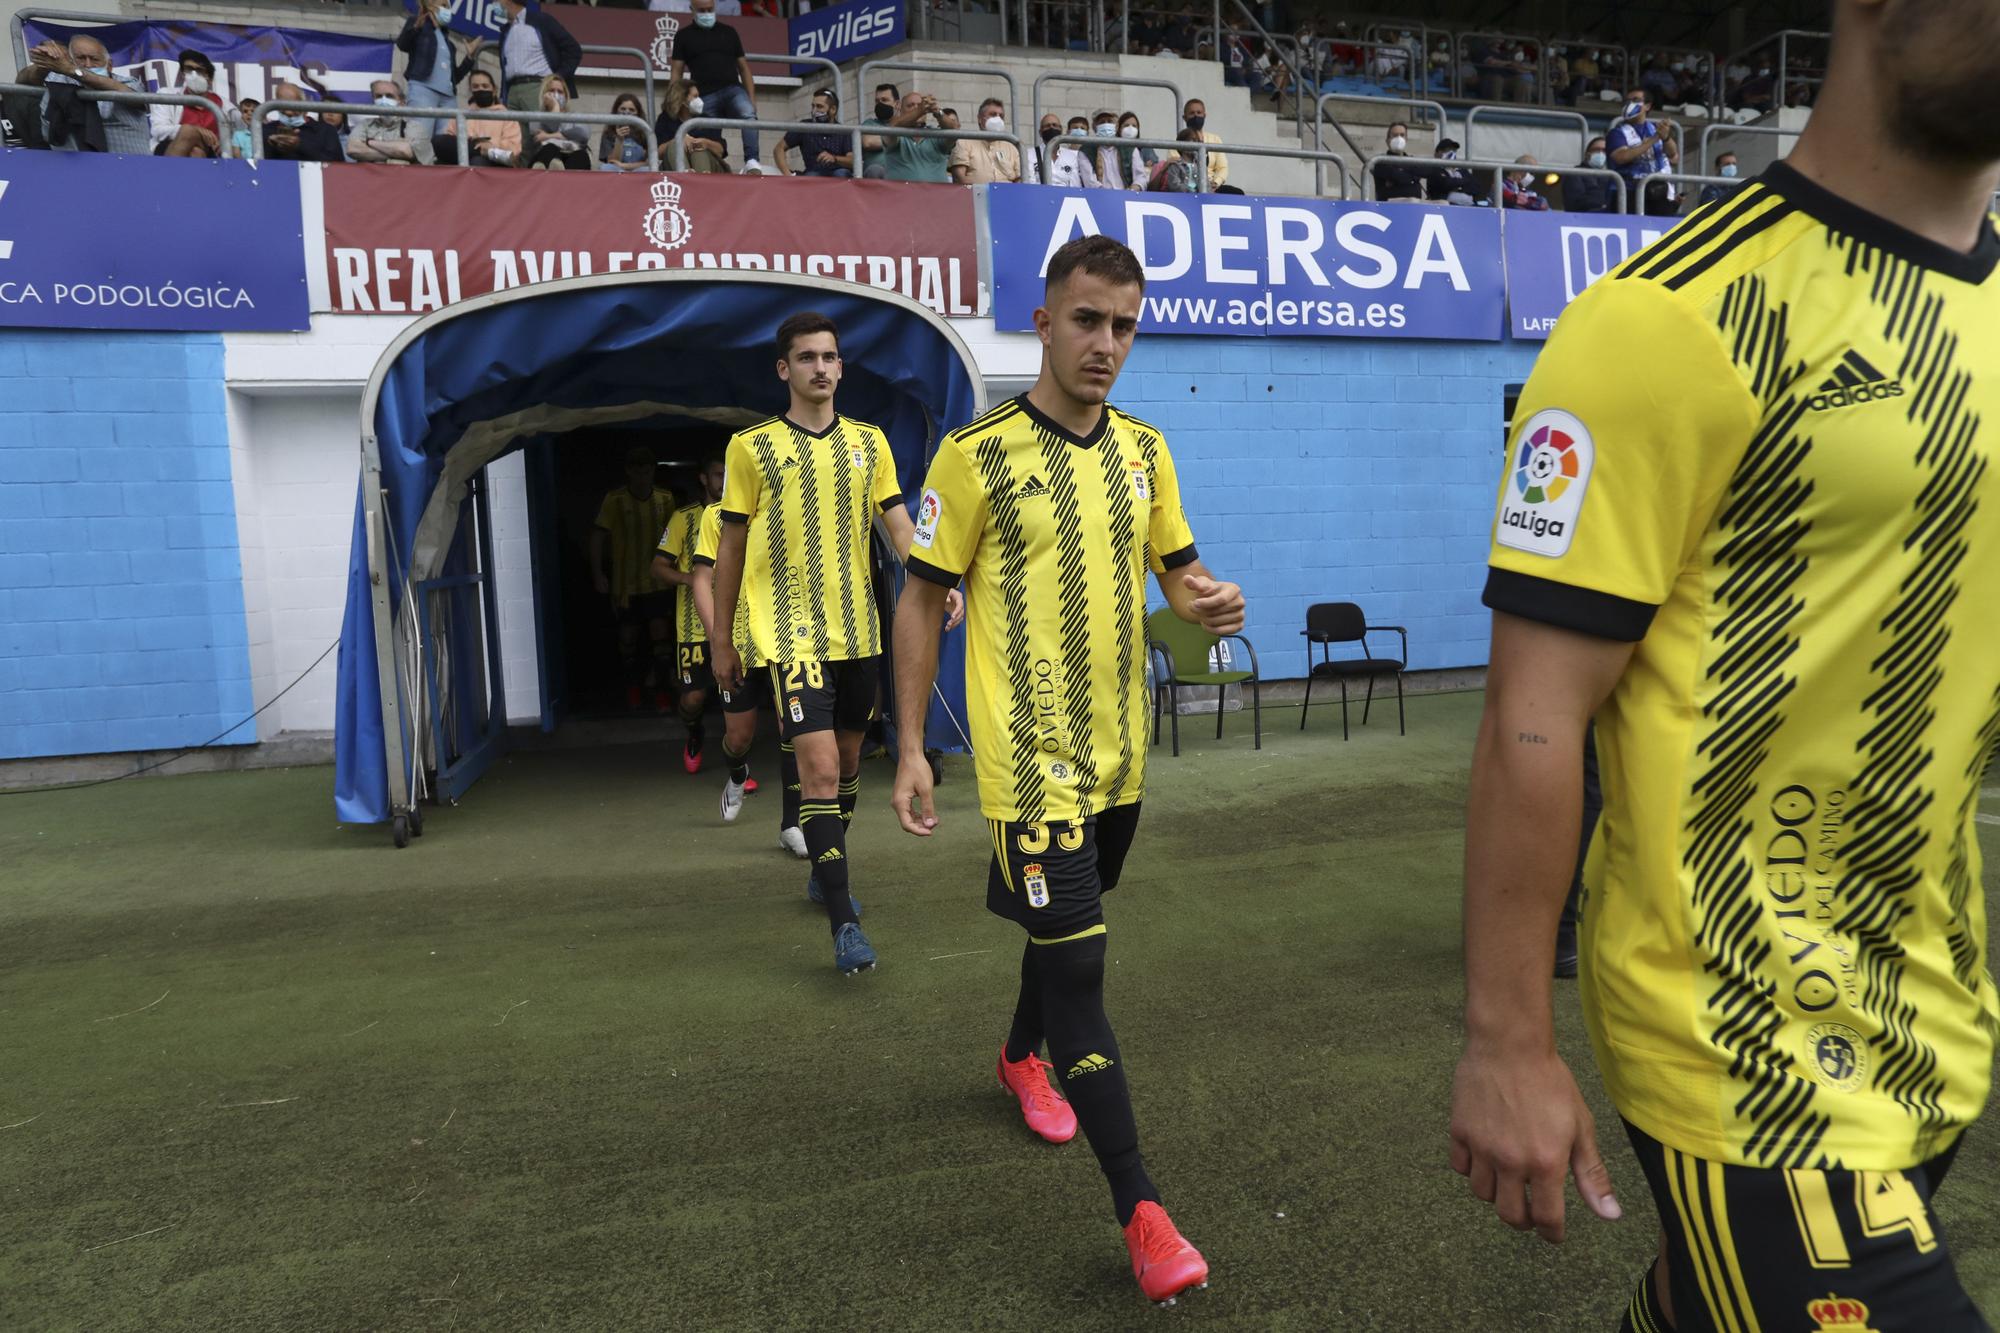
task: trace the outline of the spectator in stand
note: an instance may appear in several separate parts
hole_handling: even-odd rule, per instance
[[[1564,211],[1582,213],[1615,213],[1619,211],[1616,185],[1609,177],[1574,175],[1565,177],[1562,182]],[[1604,137],[1598,136],[1590,140],[1584,157],[1579,165],[1604,170],[1609,163]]]
[[[252,126],[256,124],[256,115],[259,104],[255,98],[243,97],[237,104],[236,115],[231,122],[231,156],[240,159],[247,159],[253,156]]]
[[[655,168],[650,160],[643,135],[627,125],[604,126],[598,150],[598,168],[605,171],[620,172],[648,171]],[[610,110],[614,114],[630,115],[643,121],[643,108],[638,95],[626,91],[616,96]]]
[[[141,155],[151,152],[146,105],[105,102],[88,96],[89,91],[138,93],[144,91],[134,77],[113,75],[107,50],[97,38],[79,34],[66,46],[49,40],[31,50],[28,64],[17,73],[16,82],[44,88],[40,101],[40,127],[45,145],[55,151],[94,152]]]
[[[318,120],[333,131],[335,143],[339,145],[340,157],[334,160],[351,161],[347,151],[351,128],[346,110],[330,109],[317,113]],[[344,107],[344,103],[330,101],[325,104],[334,108]]]
[[[1566,46],[1551,46],[1546,49],[1544,75],[1552,95],[1559,100],[1565,98],[1572,82]]]
[[[1022,166],[1018,149],[1012,143],[996,140],[961,139],[952,147],[947,164],[952,181],[960,184],[1011,183],[1022,181]],[[1006,129],[1005,106],[998,98],[987,98],[979,107],[980,129],[1000,133]]]
[[[946,107],[939,110],[938,117],[938,123],[941,128],[956,130],[961,128],[959,114],[955,108]]]
[[[1535,101],[1535,78],[1532,66],[1527,63],[1525,50],[1520,48],[1509,49],[1501,39],[1482,36],[1468,38],[1471,64],[1477,72],[1477,95],[1488,102],[1509,99],[1520,102]]]
[[[1459,142],[1443,137],[1437,143],[1435,156],[1439,164],[1423,168],[1427,198],[1456,206],[1474,206],[1478,201],[1479,195],[1477,178],[1471,169],[1456,165],[1461,149]]]
[[[892,83],[878,84],[874,91],[874,121],[880,124],[889,124],[895,117],[902,95],[898,86]],[[870,179],[885,179],[886,175],[882,154],[886,141],[882,136],[864,135],[862,143],[863,151],[863,175]]]
[[[1677,195],[1669,182],[1648,182],[1648,177],[1674,170],[1679,161],[1679,148],[1674,139],[1672,122],[1654,122],[1652,96],[1641,86],[1629,91],[1622,114],[1606,136],[1611,164],[1627,179],[1631,211],[1652,216],[1673,216],[1677,211]]]
[[[310,116],[296,111],[281,111],[267,114],[262,127],[264,156],[276,160],[323,162],[338,162],[346,160],[344,145],[336,127],[323,118]],[[296,84],[282,82],[276,85],[274,101],[307,101],[302,89]]]
[[[1648,59],[1640,78],[1641,85],[1650,95],[1654,105],[1665,105],[1671,103],[1678,94],[1680,85],[1679,79],[1656,53]]]
[[[1560,90],[1568,104],[1575,105],[1586,96],[1595,94],[1602,86],[1602,77],[1598,50],[1586,49],[1569,60],[1570,81],[1566,89]]]
[[[947,136],[884,136],[882,159],[886,180],[929,183],[950,183],[947,165],[957,139]],[[926,127],[945,129],[936,97],[913,90],[903,96],[896,116],[888,123],[894,127],[917,128]]]
[[[786,151],[796,149],[800,153],[802,168],[799,175],[846,178],[853,175],[853,140],[851,135],[831,128],[823,132],[790,131],[784,137],[776,160],[780,174],[790,174]],[[832,126],[837,117],[837,94],[832,89],[820,89],[813,94],[809,118],[814,123]]]
[[[466,76],[469,108],[474,113],[467,118],[467,135],[472,165],[510,167],[519,166],[523,142],[521,122],[479,117],[476,112],[499,106],[498,82],[491,73],[475,69]],[[437,159],[456,163],[455,127],[441,122],[433,131]]]
[[[1150,178],[1159,158],[1152,150],[1125,142],[1121,142],[1118,149],[1120,166],[1132,190],[1147,190]],[[1143,137],[1139,117],[1134,113],[1126,111],[1121,114],[1117,123],[1118,136],[1121,141],[1127,141]]]
[[[1545,211],[1549,209],[1549,202],[1535,187],[1535,173],[1531,171],[1507,172],[1502,183],[1502,200],[1504,208],[1531,211]],[[1516,159],[1516,166],[1532,166],[1540,165],[1533,156],[1524,154]]]
[[[694,29],[683,29],[675,40],[669,80],[679,82],[684,69],[691,75],[698,97],[689,103],[698,115],[753,121],[757,118],[754,99],[755,85],[741,38],[732,26],[718,22],[715,11],[716,0],[692,0]],[[747,127],[740,132],[745,156],[743,175],[762,175],[763,169],[759,160],[759,134]]]
[[[1290,67],[1276,55],[1273,43],[1266,43],[1256,56],[1256,67],[1260,90],[1269,92],[1274,105],[1281,104],[1284,95],[1292,89],[1294,76]]]
[[[1168,17],[1161,36],[1161,45],[1155,54],[1169,58],[1187,58],[1194,49],[1196,41],[1195,27],[1189,7],[1185,5]]]
[[[448,108],[457,104],[456,85],[469,77],[485,39],[473,38],[462,60],[454,61],[454,47],[450,36],[445,0],[420,0],[417,12],[407,18],[394,44],[405,53],[404,77],[408,87],[407,104],[417,109]]]
[[[588,132],[581,123],[561,121],[560,114],[528,123],[527,129],[527,155],[529,168],[556,170],[590,170],[592,163],[588,145]],[[540,110],[559,114],[567,108],[569,99],[566,83],[559,75],[550,74],[542,85]]]
[[[211,102],[215,110],[207,111],[175,105],[154,104],[149,109],[149,132],[154,154],[159,156],[213,158],[222,157],[227,115],[223,101],[213,88],[214,65],[206,55],[190,49],[179,53],[179,92]]]
[[[1183,125],[1197,134],[1200,140],[1211,144],[1221,142],[1220,136],[1206,130],[1205,103],[1199,99],[1189,99],[1183,108]],[[1241,190],[1227,185],[1228,163],[1225,153],[1211,150],[1208,154],[1208,179],[1209,193],[1241,193]]]
[[[1225,68],[1224,77],[1226,87],[1248,87],[1253,62],[1248,39],[1240,19],[1233,14],[1226,17],[1222,38],[1222,62]]]
[[[1199,175],[1196,156],[1191,152],[1184,156],[1177,152],[1170,151],[1163,154],[1153,167],[1146,188],[1152,192],[1195,193],[1199,182]],[[1190,143],[1199,141],[1195,132],[1184,128],[1175,136],[1178,142]]]
[[[499,0],[509,19],[501,43],[502,77],[506,107],[522,112],[544,109],[544,81],[551,76],[561,79],[566,95],[575,95],[574,76],[582,55],[579,42],[543,9],[527,10],[525,0]]]
[[[392,112],[404,104],[402,91],[394,79],[381,79],[370,84],[370,91],[377,113],[362,118],[348,140],[348,153],[351,161],[368,163],[434,164],[435,156],[428,124],[417,125]]]
[[[1728,103],[1733,109],[1767,112],[1774,108],[1776,95],[1776,85],[1769,57],[1760,57],[1757,69],[1738,84],[1734,98]]]
[[[1101,109],[1094,113],[1091,124],[1091,132],[1095,140],[1090,156],[1098,188],[1113,189],[1126,189],[1127,183],[1121,166],[1116,134],[1117,114],[1109,109]]]
[[[1726,184],[1710,184],[1704,187],[1698,201],[1698,207],[1730,198],[1743,188],[1743,182]],[[1735,182],[1740,170],[1737,155],[1733,152],[1723,152],[1717,160],[1716,173]]]
[[[1095,173],[1086,154],[1073,145],[1054,146],[1051,142],[1064,132],[1064,125],[1054,113],[1046,113],[1040,122],[1039,133],[1041,145],[1034,179],[1042,183],[1065,188],[1094,188],[1096,183]],[[1080,116],[1069,122],[1068,132],[1073,134],[1087,132],[1087,125]]]
[[[690,134],[686,140],[687,162],[677,162],[674,140],[682,124],[694,115],[690,105],[693,95],[689,84],[683,81],[670,83],[666,86],[661,114],[655,124],[655,132],[666,169],[717,174],[731,171],[726,156],[726,147],[719,132],[706,130]]]
[[[1385,144],[1387,155],[1405,160],[1393,162],[1377,162],[1374,168],[1375,196],[1378,201],[1422,201],[1425,197],[1423,172],[1408,154],[1408,129],[1406,123],[1396,122],[1386,127]]]

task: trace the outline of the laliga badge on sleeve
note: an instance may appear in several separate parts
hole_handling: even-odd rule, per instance
[[[1546,409],[1533,415],[1517,432],[1513,467],[1504,486],[1495,540],[1499,545],[1543,556],[1560,557],[1569,551],[1594,464],[1594,439],[1577,417],[1558,409]]]
[[[942,514],[942,502],[937,490],[926,487],[921,498],[913,540],[914,545],[930,550],[934,544],[937,524]]]

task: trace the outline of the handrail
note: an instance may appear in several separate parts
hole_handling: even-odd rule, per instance
[[[27,22],[46,19],[65,24],[79,22],[103,24],[115,24],[135,21],[133,16],[78,11],[56,10],[28,7],[18,11],[11,17],[10,30],[18,69],[29,63],[24,28]]]
[[[1231,0],[1253,32],[1263,40],[1266,46],[1292,73],[1294,84],[1294,102],[1297,136],[1302,147],[1306,140],[1305,125],[1305,95],[1300,91],[1306,82],[1303,72],[1295,60],[1286,56],[1283,48],[1263,26],[1244,0]],[[1364,151],[1337,121],[1333,121],[1334,126],[1350,150],[1358,159]],[[1217,31],[1215,55],[1220,58],[1220,0],[1215,0]],[[1346,198],[1347,182],[1343,174],[1342,198]],[[1317,187],[1320,173],[1316,167],[1315,178]],[[1315,142],[1324,142],[1316,132]],[[1344,174],[1346,170],[1345,159],[1341,159]],[[1315,117],[1320,113],[1316,105]],[[1251,153],[1247,155],[1266,155]]]
[[[1421,72],[1421,91],[1430,91],[1429,60],[1433,47],[1431,38],[1433,33],[1444,36],[1448,44],[1453,40],[1450,30],[1431,26],[1420,22],[1413,26],[1386,20],[1376,20],[1363,29],[1361,42],[1337,38],[1326,34],[1317,34],[1318,40],[1341,45],[1360,45],[1367,42],[1375,42],[1407,49],[1398,38],[1370,35],[1393,28],[1398,34],[1408,31],[1419,44],[1421,53],[1417,63]],[[1455,56],[1446,69],[1447,90],[1455,92]]]
[[[928,127],[900,127],[883,124],[875,125],[761,121],[729,118],[695,117],[683,123],[676,132],[674,141],[678,160],[684,160],[686,138],[690,129],[697,126],[722,129],[767,128],[821,133],[836,132],[851,135],[856,155],[855,176],[860,176],[861,141],[864,135],[912,138],[942,138],[1005,142],[1013,144],[1024,166],[1029,159],[1021,139],[1014,133],[1006,131],[956,130]]]
[[[1435,120],[1440,136],[1448,131],[1448,118],[1444,107],[1438,101],[1417,97],[1406,98],[1337,92],[1328,92],[1318,95],[1318,106],[1322,108],[1329,101],[1347,101],[1389,106],[1400,108],[1414,107],[1435,112]]]
[[[854,123],[752,120],[748,119],[697,116],[681,122],[672,141],[676,151],[674,170],[686,171],[687,153],[685,141],[691,128],[744,129],[821,134],[841,134],[851,137],[853,160],[851,173],[856,179],[862,175],[862,138],[865,127]],[[781,140],[775,158],[783,174],[789,174],[785,161],[785,150]]]
[[[332,110],[347,115],[364,114],[354,105],[331,100],[291,101],[273,99],[259,104],[256,123],[251,126],[251,161],[262,160],[264,151],[264,133],[269,111],[321,112]],[[400,106],[395,108],[405,118],[415,118],[433,121],[451,119],[454,123],[458,165],[470,167],[468,129],[469,109],[462,106],[439,108],[417,108]],[[505,112],[497,108],[481,108],[481,118],[508,119],[524,117],[529,113]],[[537,118],[547,117],[548,113],[541,113]],[[622,116],[621,120],[636,119]]]
[[[1581,138],[1579,146],[1580,155],[1587,150],[1590,139],[1594,137],[1589,119],[1582,112],[1561,108],[1528,106],[1523,104],[1500,105],[1480,103],[1468,109],[1464,117],[1464,150],[1468,155],[1473,152],[1474,126],[1481,111],[1547,119],[1559,118],[1566,122],[1575,121],[1580,128]]]
[[[1520,164],[1477,161],[1462,159],[1414,159],[1406,155],[1374,154],[1363,163],[1363,170],[1366,186],[1364,197],[1379,200],[1375,195],[1376,184],[1375,169],[1378,164],[1389,162],[1410,166],[1420,164],[1417,168],[1420,172],[1427,168],[1442,169],[1465,167],[1480,170],[1493,170],[1490,203],[1496,210],[1502,206],[1502,187],[1500,171],[1519,169]]]
[[[1365,168],[1372,194],[1375,179],[1374,168],[1378,163],[1391,162],[1408,165],[1421,164],[1431,167],[1462,167],[1494,173],[1490,197],[1495,208],[1502,208],[1504,176],[1507,172],[1525,170],[1537,173],[1545,172],[1563,176],[1602,176],[1612,178],[1616,186],[1620,213],[1625,212],[1628,205],[1627,184],[1623,176],[1611,168],[1596,168],[1558,164],[1526,164],[1485,159],[1413,159],[1407,156],[1379,154],[1368,159]]]
[[[858,102],[872,75],[871,70],[899,70],[917,73],[950,73],[994,76],[1004,80],[1008,90],[1008,124],[1018,130],[1020,125],[1017,85],[1012,75],[999,66],[948,63],[912,60],[870,60],[863,63],[857,72],[857,115],[859,111]],[[980,136],[988,132],[979,131]]]
[[[638,48],[618,45],[580,44],[580,52],[587,54],[613,54],[633,57],[643,75],[646,119],[652,122],[658,115],[655,95],[653,63],[649,53]]]
[[[1648,54],[1700,56],[1708,65],[1708,104],[1712,106],[1720,102],[1722,89],[1721,67],[1716,60],[1716,52],[1705,48],[1650,44],[1646,44],[1636,48],[1635,57]]]
[[[1789,67],[1788,55],[1789,39],[1795,37],[1831,42],[1832,32],[1800,29],[1781,29],[1731,54],[1726,62],[1733,65],[1742,57],[1776,42],[1779,47],[1773,93],[1773,110],[1785,107],[1787,83],[1794,81]],[[1818,82],[1801,76],[1798,82]]]
[[[1536,55],[1527,62],[1532,66],[1535,85],[1535,102],[1511,104],[1518,106],[1545,104],[1553,97],[1547,75],[1546,51],[1550,43],[1547,39],[1527,34],[1513,33],[1484,29],[1467,29],[1453,32],[1452,53],[1455,66],[1466,58],[1463,43],[1471,38],[1497,38],[1517,44],[1533,44]],[[1461,96],[1477,96],[1476,90],[1461,89]]]
[[[138,105],[174,105],[205,111],[216,117],[219,131],[227,121],[241,119],[234,107],[225,103],[220,107],[206,98],[184,93],[153,93],[101,90],[80,86],[78,96],[92,100]],[[30,94],[38,99],[47,91],[46,85],[0,82],[0,94]],[[218,132],[218,158],[227,132]]]
[[[1185,141],[1166,139],[1119,139],[1107,141],[1090,134],[1064,133],[1048,141],[1048,147],[1072,145],[1078,148],[1113,147],[1121,150],[1134,147],[1172,150],[1178,154],[1193,153],[1197,160],[1197,193],[1207,193],[1209,152],[1250,156],[1289,158],[1318,164],[1331,161],[1339,167],[1340,200],[1348,199],[1345,159],[1334,151],[1259,145],[1241,145],[1201,140]],[[1323,173],[1315,165],[1315,197],[1323,197]]]
[[[1031,90],[1031,119],[1027,123],[1035,126],[1038,134],[1042,115],[1040,94],[1044,84],[1051,81],[1116,86],[1141,86],[1166,90],[1172,94],[1174,100],[1169,123],[1177,123],[1184,107],[1184,100],[1178,85],[1169,80],[1080,73],[1052,70],[1037,75]]]
[[[1716,133],[1742,133],[1798,137],[1804,129],[1790,129],[1778,126],[1770,126],[1727,124],[1717,121],[1710,121],[1703,129],[1699,142],[1699,160],[1703,175],[1709,171],[1709,140]]]
[[[1739,189],[1752,183],[1748,179],[1689,173],[1667,172],[1669,173],[1655,173],[1644,178],[1649,183],[1656,180],[1663,180],[1673,184],[1681,184],[1720,185]]]
[[[1413,55],[1409,47],[1400,42],[1364,39],[1343,41],[1336,44],[1361,48],[1365,53],[1377,51],[1394,51],[1408,63],[1401,77],[1408,84],[1413,100],[1419,93],[1429,91],[1427,53],[1421,57]],[[1364,64],[1362,75],[1387,81],[1399,76],[1388,73],[1379,74]]]
[[[782,57],[756,53],[746,53],[745,60],[752,63],[773,63],[806,64],[824,66],[831,75],[831,88],[838,103],[844,107],[849,106],[841,86],[840,69],[836,62],[826,57],[806,55],[787,55]],[[858,116],[859,89],[856,89],[856,101],[852,104]]]

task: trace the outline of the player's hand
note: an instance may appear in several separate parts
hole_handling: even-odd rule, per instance
[[[1220,636],[1239,633],[1244,625],[1244,598],[1239,585],[1191,575],[1184,579],[1185,587],[1195,596],[1190,605],[1202,628],[1211,634]]]
[[[712,641],[710,645],[710,660],[711,672],[720,688],[733,694],[743,688],[744,680],[743,664],[740,655],[732,644]]]
[[[1573,1175],[1580,1195],[1598,1217],[1611,1222],[1623,1216],[1596,1143],[1593,1118],[1568,1067],[1553,1050],[1527,1055],[1470,1039],[1455,1072],[1450,1128],[1452,1168],[1469,1179],[1474,1195],[1494,1206],[1501,1219],[1516,1230],[1533,1230],[1551,1243],[1562,1243],[1565,1229],[1564,1175]]]
[[[930,837],[939,822],[934,810],[932,769],[928,758],[920,752],[913,756],[906,754],[901,757],[892,795],[892,802],[898,819],[904,831],[920,837]]]
[[[947,615],[944,628],[948,632],[958,627],[965,619],[965,604],[962,592],[955,587],[947,591],[946,604]]]
[[[601,595],[610,595],[610,582],[608,576],[603,571],[593,571],[593,581],[596,591]]]

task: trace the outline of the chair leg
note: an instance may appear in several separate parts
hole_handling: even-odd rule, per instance
[[[1403,678],[1400,672],[1396,676],[1399,723],[1399,735],[1406,735],[1406,730],[1404,716],[1403,689]]]
[[[1170,686],[1170,694],[1168,706],[1172,744],[1171,754],[1175,757],[1179,756],[1178,721],[1179,716],[1177,686]]]
[[[1313,677],[1309,674],[1301,715],[1300,730],[1304,731],[1309,712],[1311,692],[1312,692]]]
[[[1253,693],[1253,749],[1261,750],[1261,695],[1260,682],[1254,676],[1250,682]]]
[[[1364,726],[1368,724],[1370,710],[1372,706],[1372,692],[1374,676],[1370,675],[1367,679],[1367,689],[1364,704]]]
[[[1216,737],[1218,741],[1222,738],[1223,724],[1225,712],[1227,685],[1218,687],[1218,703]]]
[[[1348,709],[1348,694],[1345,682],[1345,677],[1341,677],[1341,683],[1343,730],[1343,741],[1349,740]]]
[[[1161,726],[1162,706],[1166,691],[1164,685],[1156,683],[1154,691],[1154,698],[1152,742],[1155,746],[1159,743]]]

